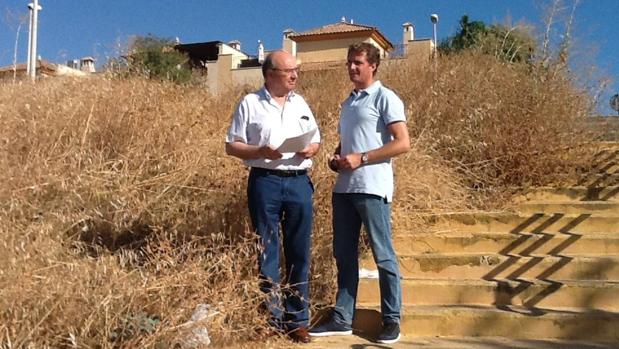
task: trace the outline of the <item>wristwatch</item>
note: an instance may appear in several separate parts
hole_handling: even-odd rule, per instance
[[[364,153],[361,153],[361,163],[363,164],[367,164],[369,160],[368,154],[366,152],[362,152]]]

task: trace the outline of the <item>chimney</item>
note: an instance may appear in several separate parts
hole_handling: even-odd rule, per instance
[[[295,33],[292,29],[285,29],[283,32],[283,36],[282,49],[287,52],[296,57],[296,42],[289,37]]]
[[[236,40],[233,40],[228,43],[229,46],[239,51],[241,51],[241,45],[240,41]]]
[[[262,40],[258,40],[258,46],[257,50],[258,62],[262,64],[264,62],[265,56],[264,47],[261,41]]]
[[[346,23],[346,19],[345,16],[342,16],[341,18],[341,22],[344,23]]]
[[[80,70],[85,72],[88,73],[94,73],[95,71],[94,60],[95,62],[94,58],[87,56],[88,57],[83,57],[80,61]]]
[[[350,24],[354,24],[354,22],[352,18],[350,20]]]
[[[411,41],[415,39],[414,34],[414,27],[412,23],[408,22],[407,22],[402,25],[403,27],[403,44],[405,45],[410,41]]]

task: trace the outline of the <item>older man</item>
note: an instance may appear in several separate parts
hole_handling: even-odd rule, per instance
[[[313,186],[307,172],[312,165],[312,158],[319,149],[320,137],[314,116],[304,99],[294,92],[298,79],[299,69],[293,56],[284,51],[276,51],[267,56],[261,69],[265,80],[263,88],[245,96],[238,105],[226,138],[226,153],[239,158],[251,168],[247,188],[249,211],[253,228],[259,237],[262,249],[258,259],[262,291],[268,294],[265,304],[271,315],[269,323],[274,330],[285,331],[294,341],[306,343],[311,341],[307,330],[309,315],[309,288],[308,283],[313,212],[312,206]],[[309,133],[316,130],[308,146],[295,152],[280,152],[277,148],[285,139]],[[280,222],[282,227],[281,235],[285,260],[286,288],[280,288],[280,228]]]

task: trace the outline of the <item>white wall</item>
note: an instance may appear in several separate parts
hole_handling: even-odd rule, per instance
[[[263,79],[261,67],[249,67],[247,68],[241,68],[232,70],[232,80],[234,84],[239,85],[248,85],[258,87],[263,84]]]

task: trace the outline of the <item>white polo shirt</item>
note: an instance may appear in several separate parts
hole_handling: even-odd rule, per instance
[[[252,145],[263,146],[269,144],[277,147],[287,138],[298,136],[318,127],[315,118],[308,105],[302,97],[294,92],[290,92],[283,107],[276,102],[264,86],[260,89],[245,96],[238,105],[233,115],[232,122],[226,137],[226,143],[231,143],[237,141]],[[312,167],[312,160],[300,157],[293,153],[283,153],[283,157],[277,160],[261,159],[244,160],[245,166],[283,170],[291,170],[306,169]],[[314,143],[320,143],[320,135],[317,131],[310,142]]]

